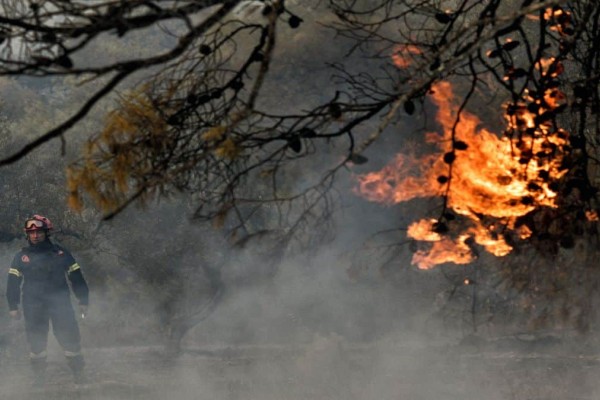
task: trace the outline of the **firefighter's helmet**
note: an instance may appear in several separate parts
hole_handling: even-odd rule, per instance
[[[24,228],[25,232],[30,232],[38,230],[43,230],[48,231],[53,229],[53,225],[51,221],[47,218],[41,215],[35,214],[27,219],[25,223],[25,227]]]

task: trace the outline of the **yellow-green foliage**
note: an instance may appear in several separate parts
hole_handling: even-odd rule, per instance
[[[240,149],[238,145],[231,138],[227,138],[220,143],[218,147],[213,152],[218,156],[222,158],[234,159],[239,155]]]
[[[82,159],[68,168],[67,177],[69,197],[68,202],[72,209],[81,210],[83,206],[83,194],[87,195],[104,212],[114,211],[132,196],[136,195],[142,202],[151,196],[163,190],[173,176],[193,168],[196,163],[204,158],[200,156],[202,152],[210,153],[219,158],[232,160],[239,156],[242,149],[230,133],[232,128],[241,118],[225,121],[198,134],[199,143],[195,142],[194,146],[200,146],[193,150],[196,154],[174,166],[171,152],[180,140],[182,133],[168,125],[165,116],[177,111],[166,106],[169,98],[176,97],[177,87],[169,87],[161,98],[153,100],[147,89],[142,87],[121,98],[119,107],[107,115],[103,130],[85,145]]]
[[[220,125],[206,130],[200,137],[206,142],[209,147],[213,149],[215,155],[221,158],[234,159],[239,155],[241,149],[235,141],[231,137],[227,137],[228,127],[223,125]]]
[[[206,130],[202,135],[202,139],[208,142],[215,142],[221,140],[226,132],[226,127],[224,126],[217,126]]]
[[[69,196],[69,204],[73,209],[80,210],[82,206],[82,193],[87,193],[103,211],[110,211],[119,206],[123,200],[140,188],[153,168],[152,161],[156,158],[152,156],[164,151],[169,145],[170,138],[166,135],[167,127],[164,118],[158,111],[143,88],[123,97],[118,108],[108,114],[103,131],[86,145],[82,160],[78,163],[70,166],[67,173]]]

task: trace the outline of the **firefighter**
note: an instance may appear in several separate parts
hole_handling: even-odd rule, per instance
[[[77,299],[82,316],[86,313],[88,305],[88,287],[79,265],[68,251],[50,240],[50,232],[54,227],[48,218],[38,215],[34,215],[26,220],[24,229],[29,244],[15,255],[9,270],[6,295],[8,302],[10,316],[14,319],[20,319],[19,305],[21,301],[25,321],[26,335],[30,350],[30,359],[35,384],[43,384],[45,380],[47,339],[51,320],[54,335],[64,351],[68,365],[72,372],[76,383],[83,383],[84,358],[81,352],[80,333],[70,296],[70,287]]]

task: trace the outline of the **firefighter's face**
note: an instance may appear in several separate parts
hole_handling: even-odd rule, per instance
[[[47,234],[45,230],[41,229],[37,230],[35,230],[27,232],[28,240],[33,244],[41,243],[42,242],[46,240]]]

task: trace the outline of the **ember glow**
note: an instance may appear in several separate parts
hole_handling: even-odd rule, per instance
[[[561,170],[562,150],[568,140],[565,131],[555,130],[551,124],[540,123],[535,117],[559,105],[562,98],[557,89],[551,89],[556,93],[546,93],[534,108],[521,104],[507,106],[505,112],[507,131],[528,133],[502,137],[486,129],[475,115],[462,111],[457,124],[458,106],[452,101],[455,97],[450,82],[441,82],[432,87],[432,101],[437,107],[436,118],[443,132],[426,134],[427,142],[435,144],[440,151],[421,157],[399,153],[392,162],[380,171],[358,176],[357,192],[369,200],[392,205],[418,198],[447,196],[447,209],[458,215],[457,219],[443,224],[433,219],[425,219],[412,223],[408,229],[408,237],[427,243],[427,247],[414,253],[412,263],[425,270],[444,263],[468,264],[476,258],[473,248],[475,243],[496,256],[507,255],[513,249],[505,240],[504,232],[509,231],[519,238],[527,238],[531,233],[527,226],[516,226],[517,219],[539,207],[556,207],[556,195],[551,184],[565,174],[567,170]],[[524,99],[529,102],[536,103],[535,99]]]
[[[395,65],[400,68],[405,68],[411,65],[413,56],[422,54],[421,49],[417,46],[409,44],[405,44],[401,45],[397,45],[391,57]]]
[[[526,239],[533,234],[527,225],[518,223],[519,218],[541,207],[557,208],[557,181],[568,172],[561,167],[569,135],[553,123],[555,113],[566,104],[565,94],[554,85],[541,85],[533,91],[524,90],[520,100],[506,104],[504,111],[506,126],[503,136],[496,134],[483,127],[479,118],[465,110],[459,111],[451,83],[442,81],[431,87],[431,100],[437,108],[436,119],[442,131],[426,134],[426,141],[439,148],[434,153],[419,157],[409,154],[398,154],[392,162],[380,171],[358,176],[357,192],[369,200],[392,205],[418,198],[445,198],[444,208],[438,219],[424,219],[414,222],[408,227],[407,236],[426,244],[413,254],[412,263],[423,269],[428,269],[443,263],[468,264],[476,258],[475,246],[479,246],[495,256],[505,256],[513,249],[505,238]],[[570,15],[558,6],[547,10],[544,15],[548,28],[562,36],[571,36],[573,28]],[[565,70],[559,60],[550,57],[536,61],[534,74],[541,83],[555,80]],[[403,46],[395,49],[392,59],[398,68],[407,68],[415,55],[423,56],[422,50],[414,46]],[[487,52],[488,57],[497,58],[503,52],[514,51],[520,44],[508,37],[503,45]],[[507,82],[519,79],[530,72],[522,68],[512,67],[506,69],[504,78]],[[597,213],[586,213],[588,221],[598,219]]]

